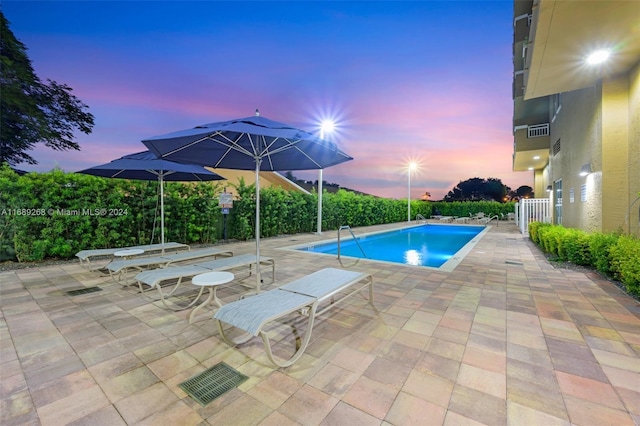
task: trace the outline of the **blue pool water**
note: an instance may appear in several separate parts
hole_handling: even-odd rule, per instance
[[[484,230],[486,226],[452,225],[441,225],[430,224],[358,237],[359,246],[348,232],[343,231],[341,238],[340,252],[341,256],[360,258],[398,263],[410,265],[434,267],[438,268],[450,259]],[[337,241],[310,246],[300,247],[297,250],[327,254],[337,254]]]

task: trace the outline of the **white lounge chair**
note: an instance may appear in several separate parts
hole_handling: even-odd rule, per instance
[[[87,269],[91,269],[91,259],[96,257],[113,256],[115,252],[134,249],[142,249],[147,254],[153,254],[162,252],[163,247],[165,251],[191,250],[189,245],[173,242],[168,242],[163,245],[161,244],[155,244],[125,247],[87,250],[82,250],[74,255],[79,258],[80,264]]]
[[[141,292],[145,290],[144,286],[148,286],[148,289],[157,288],[162,302],[166,307],[175,310],[179,310],[187,308],[193,305],[202,294],[203,287],[198,295],[191,304],[185,307],[175,307],[167,304],[166,298],[172,296],[180,286],[184,279],[189,279],[199,274],[214,271],[224,271],[245,266],[249,266],[249,274],[251,275],[253,266],[256,262],[256,254],[243,254],[243,255],[228,257],[206,262],[202,262],[190,265],[175,266],[171,266],[161,269],[155,269],[142,272],[136,275],[136,279]],[[260,256],[260,265],[271,266],[272,270],[272,284],[275,280],[275,262],[272,258]],[[165,294],[162,289],[161,283],[170,280],[177,280],[176,284],[170,292]]]
[[[371,274],[348,270],[332,268],[327,268],[313,273],[272,290],[226,304],[219,308],[214,315],[222,338],[228,343],[233,346],[244,343],[256,336],[261,336],[269,360],[279,367],[287,367],[293,364],[301,357],[309,343],[316,315],[321,315],[344,299],[359,292],[368,286],[369,290],[369,302],[373,307],[373,282]],[[293,355],[287,360],[276,359],[273,355],[268,335],[264,328],[270,323],[287,316],[298,311],[308,316],[308,322],[302,342]],[[236,339],[232,339],[228,337],[223,327],[223,323],[231,325],[242,330],[248,334]],[[350,292],[334,302],[334,297],[346,291]],[[319,305],[327,301],[332,302],[318,311]]]
[[[480,223],[481,220],[485,218],[485,213],[483,212],[479,212],[472,216],[471,215],[471,220],[473,220],[479,223]]]
[[[106,268],[113,279],[116,280],[116,276],[118,277],[117,281],[122,281],[122,277],[127,275],[131,269],[142,271],[144,268],[155,267],[165,268],[171,264],[184,261],[200,259],[206,257],[233,256],[233,252],[214,247],[200,249],[181,252],[159,256],[143,257],[137,257],[129,259],[114,260],[107,265]]]

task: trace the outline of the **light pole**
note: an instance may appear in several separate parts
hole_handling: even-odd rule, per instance
[[[323,169],[319,169],[318,176],[318,183],[317,187],[318,199],[317,229],[317,234],[322,234],[322,195]],[[324,139],[326,134],[330,133],[334,130],[335,126],[334,122],[330,120],[322,120],[320,128],[320,138]]]
[[[408,221],[410,224],[411,220],[411,172],[416,168],[416,164],[414,162],[410,162],[408,165],[408,202],[407,200],[408,208]]]

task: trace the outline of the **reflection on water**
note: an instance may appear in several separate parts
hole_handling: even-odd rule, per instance
[[[405,262],[403,263],[410,265],[415,265],[417,266],[422,265],[421,254],[416,250],[407,250],[405,253],[404,258]]]

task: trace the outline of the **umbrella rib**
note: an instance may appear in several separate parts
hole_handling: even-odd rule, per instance
[[[305,157],[319,168],[323,168],[317,161],[312,158],[297,146],[301,140],[299,139],[295,141],[291,141],[283,137],[287,144],[279,148],[269,152],[265,154],[260,153],[265,156],[269,156],[269,161],[271,165],[270,155],[276,154],[283,151],[290,149],[294,149],[301,153]],[[277,140],[282,139],[277,137],[267,148],[267,149],[274,144]]]
[[[312,158],[306,153],[302,150],[300,149],[296,146],[295,146],[292,148],[297,150],[304,156],[317,166],[319,167],[317,168],[323,168],[317,161]]]
[[[215,132],[215,133],[208,135],[170,151],[164,153],[161,157],[165,158],[205,141],[210,140],[228,148],[216,164],[211,167],[217,168],[221,162],[228,154],[232,150],[234,150],[250,156],[254,157],[254,154],[244,148],[236,141],[229,139],[226,135],[219,131]],[[237,139],[241,139],[244,134],[243,132]]]
[[[197,144],[209,138],[206,136],[202,138],[189,143],[167,152],[161,155],[162,158],[165,158],[171,155],[181,151]]]
[[[226,147],[227,149],[220,157],[213,167],[213,168],[217,168],[232,150],[236,151],[249,156],[254,157],[254,154],[248,150],[244,149],[238,142],[242,138],[245,133],[241,133],[236,140],[232,140],[225,135],[218,131],[217,134],[211,135],[208,138],[214,142]],[[215,136],[220,136],[222,139],[216,139]]]

